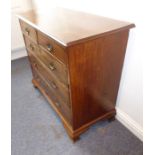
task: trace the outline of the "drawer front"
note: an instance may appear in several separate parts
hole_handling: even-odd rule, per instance
[[[68,72],[67,67],[58,62],[54,57],[44,50],[42,49],[40,49],[39,54],[40,58],[44,64],[45,64],[48,69],[52,74],[54,76],[58,79],[61,81],[59,82],[61,82],[67,86],[68,86]]]
[[[24,36],[25,43],[26,47],[28,50],[29,51],[30,51],[35,54],[36,52],[36,54],[39,53],[39,48],[37,44],[29,39],[28,37]]]
[[[23,21],[20,20],[21,29],[24,35],[28,37],[34,41],[36,44],[37,42],[37,33],[35,29],[28,24]]]
[[[67,64],[67,55],[64,48],[57,43],[52,39],[43,34],[44,33],[39,32],[37,33],[38,35],[38,43],[40,46],[42,48],[54,56],[60,61],[65,64]]]
[[[51,74],[57,78],[61,82],[66,85],[68,85],[68,74],[66,66],[60,63],[50,54],[46,51],[42,49],[38,49],[40,48],[34,43],[26,37],[24,37],[25,39],[25,43],[28,50],[30,51],[44,63]]]
[[[64,102],[66,105],[67,106],[70,108],[69,94],[68,87],[67,87],[63,85],[51,76],[47,71],[45,67],[46,66],[44,66],[29,52],[30,59],[32,63],[33,66],[41,73],[48,83],[55,95],[56,96],[61,99],[63,103]]]
[[[53,91],[52,91],[50,87],[46,81],[43,77],[41,73],[35,68],[37,67],[32,65],[33,71],[33,75],[35,79],[40,85],[43,88],[45,92],[52,101],[55,106],[60,113],[65,117],[67,121],[71,124],[72,123],[71,119],[72,121],[71,113],[70,109],[67,107],[66,106],[59,98],[55,96]]]

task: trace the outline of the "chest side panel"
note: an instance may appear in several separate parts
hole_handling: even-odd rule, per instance
[[[117,96],[121,74],[124,59],[126,48],[128,36],[128,30],[112,34],[93,40],[83,43],[72,46],[68,49],[69,70],[70,76],[70,82],[72,103],[73,113],[73,128],[76,129],[98,118],[99,117],[111,112],[115,112],[115,104]]]

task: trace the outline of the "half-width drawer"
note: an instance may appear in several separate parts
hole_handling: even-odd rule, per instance
[[[65,48],[58,43],[54,40],[51,38],[50,38],[44,34],[40,32],[36,33],[38,34],[38,43],[40,46],[42,48],[47,51],[54,56],[61,62],[65,64],[67,64],[67,55],[65,51]]]
[[[60,113],[64,116],[69,123],[72,124],[71,111],[56,95],[55,97],[53,90],[51,90],[51,89],[47,82],[42,75],[34,65],[32,64],[33,71],[33,75],[35,79],[43,89],[48,96],[52,101],[52,102]]]
[[[47,71],[45,67],[45,66],[42,65],[40,61],[39,63],[39,60],[34,57],[34,55],[29,52],[29,55],[32,65],[41,73],[48,83],[56,96],[64,103],[69,107],[70,107],[69,92],[68,87],[65,87],[67,86],[61,84],[58,80],[54,79]]]
[[[24,35],[28,37],[36,43],[37,43],[37,33],[35,29],[25,22],[20,20],[21,29]]]

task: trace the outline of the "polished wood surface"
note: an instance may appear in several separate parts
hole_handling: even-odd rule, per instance
[[[46,35],[38,31],[38,42],[39,46],[56,57],[57,59],[65,64],[67,64],[67,55],[65,51],[65,48],[64,47],[59,45],[57,42],[52,39],[51,39]]]
[[[31,61],[31,62],[36,68],[43,76],[44,77],[51,88],[54,94],[60,98],[60,100],[66,104],[64,105],[70,105],[69,100],[69,94],[68,87],[65,86],[60,83],[59,80],[58,80],[52,76],[51,75],[46,69],[46,68],[42,63],[41,65],[40,61],[35,58],[36,57],[32,55],[34,54],[29,53],[29,54]]]
[[[36,62],[33,56],[29,53],[31,65],[32,65],[34,79],[40,84],[41,89],[44,89],[45,92],[49,97],[52,101],[55,106],[61,115],[63,115],[63,116],[69,124],[72,124],[71,110],[70,109],[66,103],[67,102],[64,102],[61,98],[58,93],[56,93],[54,89],[47,81],[46,76],[45,77],[41,70],[39,70],[38,65],[38,63],[36,66]]]
[[[48,101],[52,107],[58,115],[65,126],[67,131],[73,131],[72,128],[72,119],[71,121],[72,117],[71,118],[70,113],[63,113],[61,112],[65,110],[61,108],[60,110],[60,107],[62,106],[58,105],[57,104],[57,100],[53,99],[56,97],[54,95],[52,98],[51,94],[47,93],[51,91],[49,91],[47,92],[47,85],[46,84],[46,88],[42,85],[45,85],[46,83],[42,80],[41,82],[41,78],[33,68],[34,75],[33,73],[34,77],[34,79],[32,79],[32,82],[35,87],[38,88]],[[67,118],[66,115],[68,116],[68,119],[65,118]]]
[[[53,38],[60,43],[65,46],[73,45],[74,44],[85,41],[89,39],[93,39],[99,37],[112,33],[126,29],[128,29],[134,27],[134,24],[122,21],[120,21],[104,17],[86,13],[71,10],[62,8],[56,8],[49,11],[48,12],[45,8],[45,11],[32,10],[24,13],[19,14],[19,18],[20,18],[25,21],[26,21],[37,29],[48,35],[49,37]]]
[[[31,66],[33,77],[32,81],[35,87],[37,87],[47,99],[60,118],[68,134],[73,141],[77,140],[81,134],[87,130],[90,126],[100,120],[106,119],[110,120],[114,119],[116,112],[115,107],[121,74],[127,43],[130,28],[134,27],[134,24],[88,14],[59,8],[60,9],[52,10],[50,14],[38,13],[34,10],[28,12],[20,15],[20,23]]]
[[[128,30],[113,34],[91,41],[73,46],[68,49],[69,61],[69,69],[70,73],[71,89],[73,108],[73,124],[74,130],[78,128],[82,125],[110,111],[115,111],[115,105],[119,84],[121,73],[125,52],[128,36]]]
[[[51,54],[47,51],[42,49],[43,48],[38,48],[38,45],[36,44],[27,37],[25,35],[24,39],[25,37],[25,42],[27,49],[33,53],[36,57],[41,60],[43,64],[44,62],[44,65],[46,65],[47,70],[50,70],[50,72],[54,77],[59,79],[63,84],[68,85],[69,81],[68,83],[68,76],[67,78],[68,74],[67,67],[61,63],[57,61],[57,59]]]

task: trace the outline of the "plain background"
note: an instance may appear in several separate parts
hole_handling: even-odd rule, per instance
[[[141,31],[141,50],[139,51],[142,56],[143,63],[144,77],[144,135],[144,154],[148,155],[149,154],[155,154],[154,144],[155,134],[154,114],[155,114],[155,86],[155,73],[154,69],[155,65],[155,50],[154,46],[155,42],[154,43],[155,29],[154,31],[155,25],[155,20],[154,22],[155,16],[154,1],[148,0],[139,0],[131,1],[127,0],[123,2],[128,4],[126,5],[130,4],[137,10],[134,12],[134,16],[138,15],[141,20],[141,26],[143,31]],[[1,121],[0,128],[0,154],[11,155],[11,86],[11,82],[10,78],[11,74],[11,64],[10,66],[11,58],[11,36],[10,38],[11,32],[11,2],[2,0],[0,6],[0,17],[1,21],[0,28],[0,47],[1,53],[0,68],[1,72],[0,81],[0,95],[0,123]],[[112,8],[116,7],[112,0],[111,3]],[[106,7],[103,0],[102,5]],[[130,8],[129,11],[132,12],[132,8]],[[122,5],[119,2],[118,5]]]

